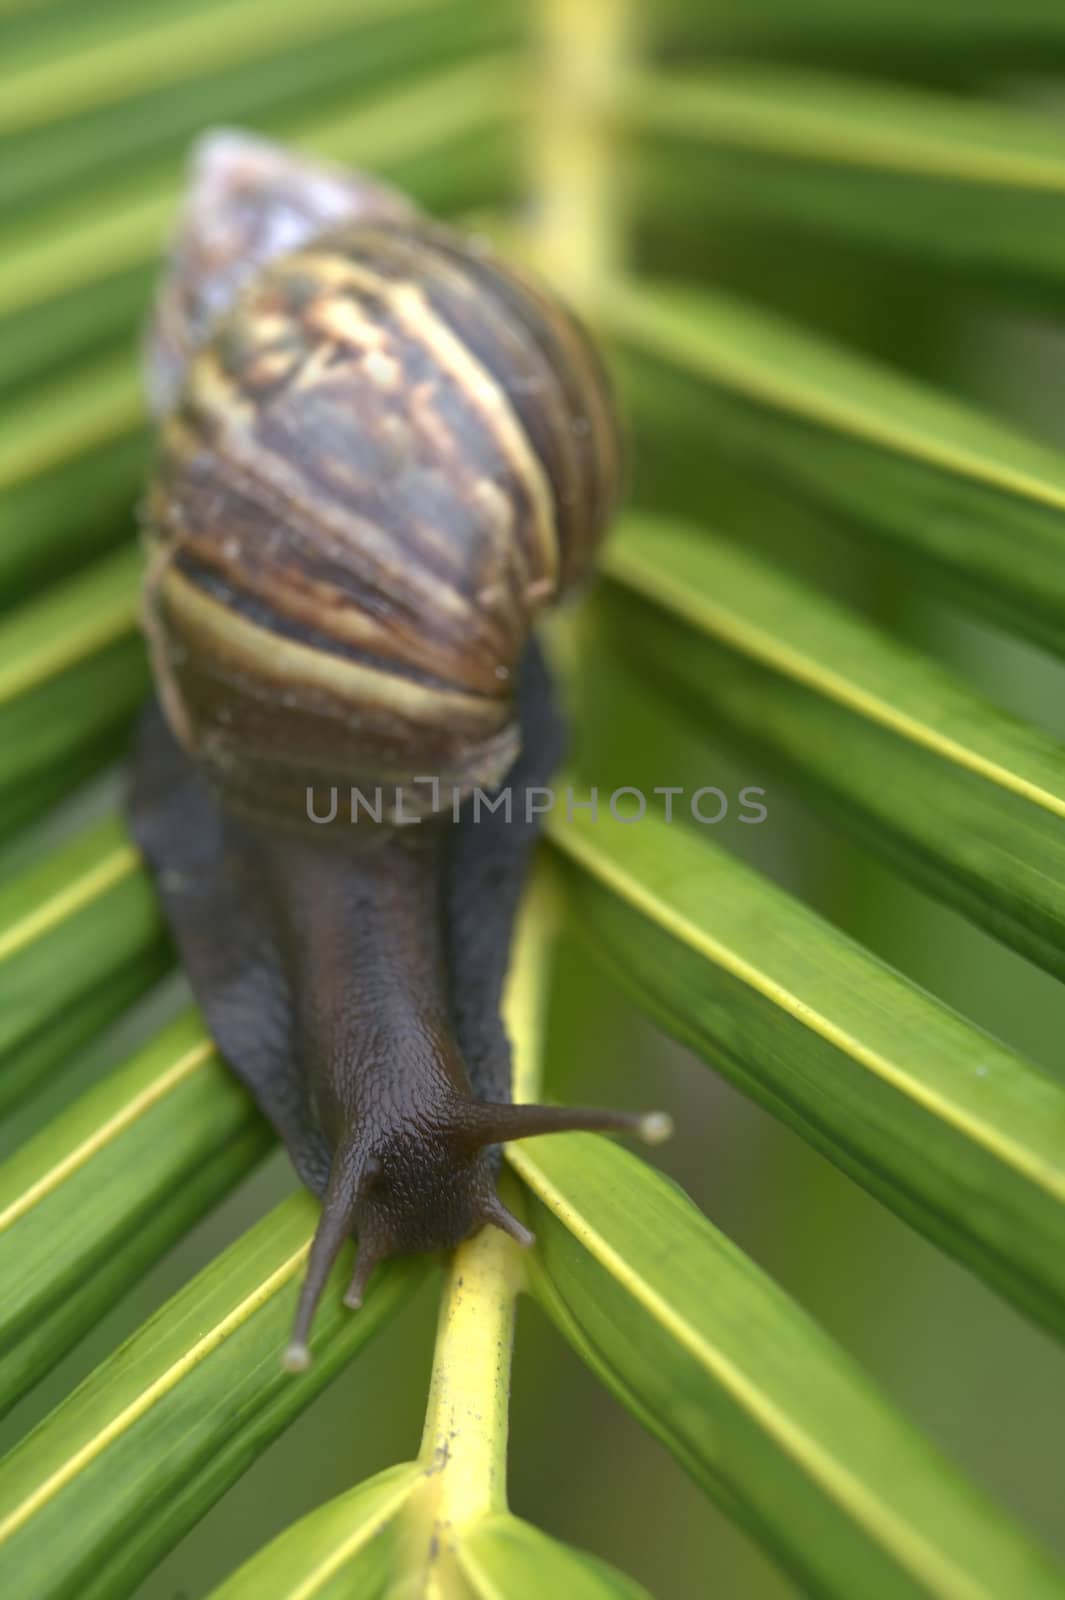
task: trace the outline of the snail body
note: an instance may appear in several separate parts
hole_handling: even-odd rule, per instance
[[[464,236],[419,217],[403,197],[358,176],[315,165],[238,134],[205,141],[149,343],[149,391],[160,420],[160,448],[144,511],[148,563],[143,612],[159,700],[139,735],[130,788],[130,816],[212,1035],[285,1141],[301,1179],[324,1199],[287,1364],[305,1366],[312,1313],[338,1249],[354,1231],[360,1244],[347,1304],[357,1305],[374,1264],[387,1255],[453,1246],[488,1221],[531,1240],[494,1192],[501,1141],[563,1127],[647,1127],[628,1113],[510,1104],[510,1049],[498,1014],[513,921],[537,830],[525,792],[544,785],[560,759],[564,734],[532,627],[539,612],[586,576],[616,498],[621,458],[609,387],[585,334],[543,291]],[[321,789],[390,797],[377,820],[311,804]],[[508,785],[510,806],[473,809],[469,797]]]

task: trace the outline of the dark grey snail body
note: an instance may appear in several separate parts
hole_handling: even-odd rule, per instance
[[[362,179],[309,165],[239,135],[206,144],[151,345],[151,391],[161,416],[159,459],[145,508],[149,553],[144,615],[162,711],[146,717],[135,760],[130,806],[135,835],[154,870],[183,959],[212,1034],[284,1139],[302,1180],[324,1200],[288,1364],[305,1365],[311,1316],[331,1263],[353,1231],[360,1243],[348,1304],[358,1304],[373,1263],[390,1254],[453,1246],[488,1221],[529,1239],[494,1193],[500,1141],[564,1127],[640,1127],[631,1114],[510,1105],[510,1052],[499,1014],[511,928],[536,831],[524,790],[545,785],[561,756],[562,733],[532,626],[536,613],[585,574],[616,497],[619,438],[600,365],[577,324],[534,287],[459,235],[418,218],[403,199]],[[345,801],[351,789],[386,797],[383,820],[351,822]],[[510,811],[473,811],[466,796],[508,784]],[[343,797],[328,825],[308,801],[325,790]]]

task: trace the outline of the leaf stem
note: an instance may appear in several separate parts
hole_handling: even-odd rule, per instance
[[[530,182],[535,204],[531,243],[542,270],[578,304],[594,304],[595,285],[622,266],[625,225],[613,108],[636,53],[636,7],[628,0],[541,0],[537,9],[540,56],[536,107],[529,134]]]
[[[506,1456],[513,1305],[520,1278],[516,1246],[497,1228],[485,1228],[454,1253],[442,1296],[430,1393],[420,1455],[426,1474],[434,1482],[434,1530],[441,1544],[486,1513],[506,1509]]]
[[[419,1594],[438,1597],[450,1592],[447,1580],[453,1549],[462,1532],[487,1514],[506,1511],[506,1456],[508,1437],[508,1410],[515,1298],[525,1276],[521,1250],[500,1230],[487,1227],[455,1251],[444,1283],[428,1403],[419,1457],[424,1476],[423,1490],[412,1500],[413,1535],[426,1557]],[[504,1006],[514,1044],[516,1099],[534,1098],[538,1088],[541,1037],[557,918],[557,892],[541,862],[520,917]]]

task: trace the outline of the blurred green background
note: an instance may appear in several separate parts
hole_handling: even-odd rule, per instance
[[[126,77],[101,104],[95,64],[122,52],[128,9],[110,0],[0,7],[0,41],[20,95],[0,108],[0,280],[9,253],[81,229],[96,215],[137,217],[161,175],[175,181],[186,142],[203,125],[232,122],[282,133],[377,108],[366,163],[386,151],[388,174],[434,208],[536,221],[528,160],[506,111],[510,92],[497,52],[538,48],[532,13],[500,3],[362,7],[262,5],[258,48],[243,51],[196,0],[150,6],[161,26],[187,23],[188,67],[154,84],[155,55],[130,48]],[[567,952],[551,1024],[548,1093],[567,1099],[667,1106],[678,1135],[656,1158],[714,1220],[851,1351],[947,1452],[1065,1554],[1061,1475],[1065,1366],[1050,1340],[647,1022],[576,946]],[[1053,980],[899,878],[819,819],[767,757],[740,752],[720,732],[652,702],[603,598],[594,596],[569,631],[594,633],[609,667],[581,682],[573,709],[583,768],[601,783],[763,784],[770,815],[758,829],[726,820],[714,834],[902,971],[1053,1072],[1062,1073],[1065,993]],[[852,243],[779,235],[725,210],[712,229],[640,207],[640,172],[618,147],[635,263],[711,277],[972,397],[1065,445],[1064,340],[1050,313],[1005,311],[994,301]],[[604,1555],[667,1600],[707,1593],[770,1600],[791,1588],[594,1381],[530,1301],[520,1304],[512,1419],[511,1506],[552,1533]],[[1025,716],[1065,736],[1065,668],[957,613],[817,514],[716,458],[693,391],[679,378],[641,383],[619,368],[631,411],[634,497],[724,525],[897,630]],[[197,1596],[304,1511],[417,1447],[436,1309],[428,1286],[376,1344],[248,1471],[140,1589],[144,1600]],[[70,363],[127,349],[156,267],[138,262],[4,318],[2,394],[63,376]],[[296,1184],[277,1153],[145,1278],[2,1424],[6,1448],[201,1265]],[[23,528],[55,516],[55,495],[92,508],[70,522],[70,571],[130,526],[130,486],[144,448],[139,435],[70,466],[63,481],[16,488],[2,516]],[[4,1127],[9,1149],[185,1002],[180,980],[171,977]],[[670,6],[652,46],[664,62],[709,59],[728,32],[716,7]],[[486,108],[479,121],[453,85],[424,114],[441,117],[448,159],[403,147],[423,110],[422,79],[463,66]],[[0,854],[5,873],[32,860],[79,820],[107,809],[117,790],[110,776]],[[944,55],[913,64],[859,38],[851,48],[863,71],[946,85],[964,70]],[[63,99],[36,115],[22,57],[48,70],[50,39],[69,73],[46,80]],[[1037,93],[978,64],[964,69],[967,84],[1024,101]],[[790,53],[801,7],[783,7],[779,52]],[[47,576],[26,562],[26,592]]]

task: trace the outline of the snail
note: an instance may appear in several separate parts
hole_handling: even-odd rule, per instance
[[[621,451],[609,384],[586,334],[543,289],[474,239],[428,219],[395,190],[236,132],[218,132],[202,140],[146,346],[147,388],[158,426],[158,453],[141,515],[147,558],[142,614],[157,694],[138,732],[127,797],[132,832],[152,871],[192,989],[216,1044],[282,1138],[302,1182],[323,1200],[284,1365],[304,1369],[317,1299],[344,1241],[357,1236],[356,1264],[344,1303],[357,1308],[375,1264],[393,1254],[450,1248],[489,1223],[527,1245],[533,1238],[495,1193],[503,1141],[563,1129],[631,1129],[653,1140],[669,1131],[664,1116],[511,1102],[509,1044],[499,1013],[512,927],[538,827],[533,803],[561,759],[564,731],[533,625],[540,611],[584,579],[617,497]]]

